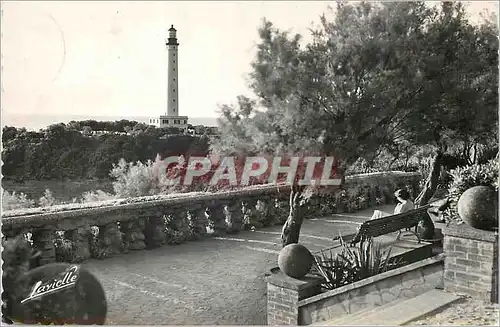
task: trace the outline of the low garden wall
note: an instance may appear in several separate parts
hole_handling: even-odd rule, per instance
[[[207,227],[211,228],[215,234],[234,233],[253,226],[257,228],[282,223],[287,219],[289,208],[289,190],[286,186],[266,185],[259,185],[231,191],[213,193],[201,192],[104,201],[92,203],[60,205],[49,207],[7,211],[2,213],[2,236],[8,239],[20,235],[30,235],[33,248],[41,252],[40,265],[52,262],[80,262],[91,257],[102,258],[129,251],[157,247],[166,244],[180,243],[208,236]],[[414,197],[418,191],[418,183],[421,177],[419,173],[385,172],[350,176],[346,177],[345,182],[341,189],[329,194],[318,195],[312,198],[309,204],[308,216],[313,216],[344,212],[352,212],[373,206],[377,203],[392,203],[394,189],[399,188],[407,188]]]
[[[409,299],[436,288],[442,288],[443,278],[444,255],[440,254],[435,256],[346,285],[333,290],[322,293],[320,285],[322,279],[314,276],[307,276],[300,280],[289,277],[280,272],[267,277],[268,289],[267,295],[268,303],[267,309],[268,325],[282,325],[287,324],[306,325],[338,318],[347,314],[351,314],[366,308],[374,308],[393,301]]]

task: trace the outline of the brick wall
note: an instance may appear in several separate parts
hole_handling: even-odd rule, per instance
[[[444,229],[444,250],[445,256],[444,287],[446,291],[455,293],[468,295],[485,301],[498,303],[498,234],[494,232],[478,230],[471,227],[465,224],[460,225],[451,226]]]
[[[321,278],[308,275],[300,280],[289,277],[279,271],[266,278],[267,284],[267,325],[299,325],[299,300],[318,294],[320,291]]]
[[[298,293],[297,291],[274,285],[267,283],[267,321],[268,325],[298,325]]]

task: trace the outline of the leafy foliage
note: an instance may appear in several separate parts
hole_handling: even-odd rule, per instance
[[[456,221],[461,222],[457,209],[457,204],[460,196],[468,189],[475,186],[490,186],[494,188],[498,191],[500,164],[496,158],[484,164],[479,164],[456,168],[449,173],[453,176],[453,180],[449,186],[450,204],[449,208],[443,214],[444,218],[449,221]]]
[[[491,160],[487,163],[462,167],[459,167],[451,171],[453,177],[453,181],[450,187],[450,194],[453,196],[459,196],[468,189],[475,186],[491,186],[498,190],[498,183],[500,163],[496,160]]]
[[[153,162],[149,160],[144,164],[140,162],[132,163],[133,162],[128,163],[123,159],[121,159],[118,164],[114,166],[109,175],[115,180],[113,183],[113,187],[116,194],[119,198],[135,197],[149,195],[157,194],[159,186],[158,184],[157,177],[154,172]]]
[[[351,283],[355,282],[355,274],[348,262],[347,262],[341,257],[331,251],[326,251],[322,250],[319,255],[314,255],[315,259],[315,263],[313,267],[313,271],[324,278],[324,282],[322,285],[324,288],[332,290]]]
[[[490,117],[497,117],[498,53],[497,27],[491,19],[475,26],[468,21],[463,6],[458,3],[443,3],[441,7],[428,7],[424,2],[356,3],[339,2],[333,18],[326,14],[321,17],[319,26],[312,30],[313,42],[301,47],[301,37],[276,29],[271,22],[264,20],[259,32],[260,42],[248,83],[255,93],[255,99],[239,96],[236,106],[222,106],[221,129],[225,136],[211,146],[214,151],[243,151],[247,153],[278,153],[284,150],[295,153],[307,148],[325,155],[334,154],[347,168],[359,158],[366,159],[368,167],[384,151],[387,156],[384,171],[394,164],[408,169],[412,157],[421,146],[448,147],[457,144],[468,151],[474,147],[495,145],[498,122]]]
[[[468,21],[463,5],[459,3],[443,2],[441,7],[430,7],[421,1],[417,2],[352,3],[338,2],[334,16],[322,15],[318,26],[312,29],[312,43],[301,45],[301,35],[293,35],[275,28],[271,22],[264,20],[259,30],[260,40],[249,78],[249,85],[254,92],[254,98],[239,96],[235,106],[222,105],[220,124],[224,137],[214,142],[211,147],[212,153],[274,154],[336,156],[340,170],[350,173],[369,170],[382,153],[386,157],[377,164],[390,167],[398,162],[399,166],[408,169],[412,158],[421,146],[434,147],[444,156],[447,150],[458,146],[463,148],[460,158],[470,157],[470,150],[483,146],[491,149],[496,142],[498,125],[497,115],[498,81],[498,52],[497,25],[490,19],[476,26]],[[303,197],[299,187],[291,196],[291,204]],[[435,193],[434,177],[426,189],[425,194]],[[290,211],[290,220],[300,207],[297,203]],[[300,226],[300,221],[290,222],[284,230],[291,226]],[[348,170],[357,161],[358,167]],[[413,169],[422,167],[420,162]]]

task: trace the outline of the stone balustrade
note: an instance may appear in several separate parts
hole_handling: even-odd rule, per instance
[[[289,204],[289,187],[282,185],[258,185],[215,193],[201,192],[110,200],[91,203],[59,205],[48,207],[5,211],[2,215],[2,227],[3,237],[8,239],[22,234],[29,239],[34,249],[41,252],[39,265],[57,261],[72,262],[81,262],[91,257],[104,258],[120,253],[158,247],[167,244],[181,243],[209,236],[236,232],[254,227],[259,228],[283,223],[288,216]],[[418,183],[421,177],[419,173],[385,172],[350,176],[346,177],[344,185],[328,194],[319,193],[312,198],[308,205],[308,217],[360,210],[372,206],[376,203],[392,203],[395,188],[406,188],[415,196],[418,191]]]

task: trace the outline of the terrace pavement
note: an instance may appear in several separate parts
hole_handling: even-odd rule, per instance
[[[156,249],[133,252],[102,260],[90,260],[81,265],[94,273],[100,280],[105,290],[108,303],[108,315],[107,324],[143,324],[186,325],[208,324],[213,325],[266,325],[266,284],[264,278],[269,269],[277,266],[277,256],[281,247],[280,242],[281,225],[251,231],[244,231],[236,234],[190,242],[179,245],[167,245]],[[316,251],[333,245],[331,238],[340,232],[344,235],[355,232],[357,226],[370,217],[374,208],[354,213],[337,214],[304,221],[299,242],[306,246],[310,251]],[[393,211],[393,204],[376,208],[386,211]]]

